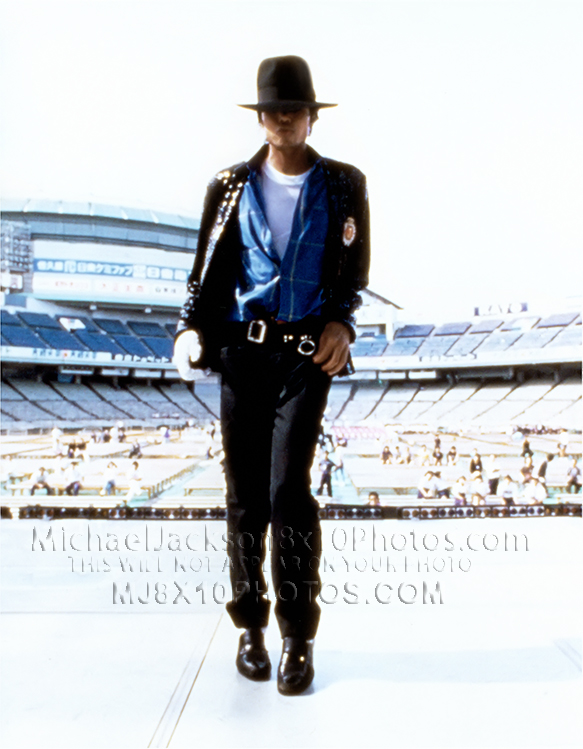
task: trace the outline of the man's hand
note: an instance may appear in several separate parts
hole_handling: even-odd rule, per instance
[[[182,379],[186,381],[193,381],[200,378],[200,372],[193,368],[193,367],[200,358],[202,353],[202,348],[199,336],[196,331],[186,330],[179,335],[175,341],[173,361]]]
[[[350,334],[348,328],[340,322],[329,322],[324,329],[321,335],[318,348],[313,357],[314,363],[323,365],[321,367],[324,372],[331,376],[338,374],[344,367],[348,360],[349,354]]]

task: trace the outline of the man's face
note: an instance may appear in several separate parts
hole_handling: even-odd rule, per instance
[[[293,148],[303,144],[311,131],[310,118],[310,109],[306,107],[296,111],[286,112],[282,111],[268,112],[262,112],[261,119],[265,132],[267,142],[275,148]]]

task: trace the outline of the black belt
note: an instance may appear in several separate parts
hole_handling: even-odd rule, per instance
[[[323,329],[323,323],[319,321],[301,321],[293,323],[283,323],[279,324],[271,320],[258,319],[248,322],[231,322],[224,325],[220,335],[221,340],[224,345],[246,345],[287,350],[288,348],[295,351],[304,356],[312,356],[317,350],[319,337]]]

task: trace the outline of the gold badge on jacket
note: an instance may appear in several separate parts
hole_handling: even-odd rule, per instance
[[[350,246],[354,240],[356,236],[356,226],[354,218],[348,217],[344,224],[343,231],[342,240],[345,246]]]

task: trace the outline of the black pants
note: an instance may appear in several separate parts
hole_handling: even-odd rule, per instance
[[[333,496],[332,489],[332,477],[330,473],[322,473],[320,484],[317,492],[317,496],[322,496],[325,488],[327,491],[328,498]]]
[[[319,506],[310,493],[310,474],[331,379],[309,358],[293,350],[279,350],[249,343],[241,346],[230,346],[221,350],[221,413],[227,489],[227,514],[228,548],[233,598],[226,607],[237,628],[266,627],[271,600],[275,600],[275,611],[282,637],[295,636],[310,639],[316,635],[320,612],[316,599],[320,589],[319,564],[321,553],[321,534],[318,514]],[[268,591],[262,568],[270,543],[271,549],[272,590]],[[271,522],[271,538],[266,534]]]

